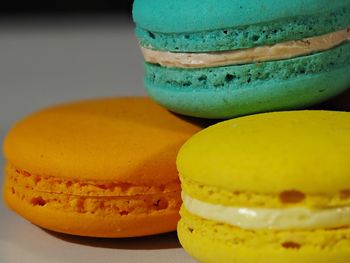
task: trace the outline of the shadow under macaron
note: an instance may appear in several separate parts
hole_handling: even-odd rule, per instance
[[[203,129],[208,128],[208,127],[218,123],[219,122],[226,120],[227,119],[208,119],[204,118],[194,117],[183,115],[169,111],[172,114],[183,120],[199,127]]]
[[[55,232],[49,230],[41,229],[50,235],[61,240],[68,242],[85,246],[103,248],[112,249],[135,250],[152,250],[171,249],[182,248],[178,240],[176,232],[139,237],[119,238],[101,238],[87,237],[77,236]]]
[[[345,111],[350,111],[350,86],[348,89],[337,96],[330,99],[324,102],[311,107],[310,108],[310,109],[323,110]]]

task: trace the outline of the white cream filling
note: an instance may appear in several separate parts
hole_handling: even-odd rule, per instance
[[[191,197],[187,194],[182,192],[183,205],[190,213],[205,219],[228,224],[234,226],[244,229],[249,229],[253,230],[257,229],[278,230],[307,229],[313,229],[336,228],[350,225],[350,206],[320,209],[315,209],[315,210],[304,207],[293,207],[280,209],[278,208],[256,208],[232,207],[207,203]]]
[[[190,68],[201,68],[253,63],[285,59],[306,55],[330,49],[346,41],[350,41],[350,29],[346,29],[339,31],[327,34],[295,41],[291,41],[280,43],[273,45],[230,51],[199,53],[179,53],[153,50],[141,46],[141,50],[146,61],[150,63],[157,64],[167,67]]]

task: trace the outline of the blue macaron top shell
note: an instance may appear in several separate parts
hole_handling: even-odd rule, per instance
[[[211,0],[135,0],[133,7],[133,18],[138,27],[156,32],[171,33],[197,32],[224,28],[237,27],[260,23],[268,22],[285,18],[297,16],[305,16],[320,13],[345,6],[350,4],[350,0],[278,0]]]

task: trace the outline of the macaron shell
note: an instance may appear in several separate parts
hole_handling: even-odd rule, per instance
[[[321,13],[329,10],[330,8],[335,9],[349,4],[349,1],[339,0],[333,0],[331,3],[327,0],[311,0],[277,1],[265,0],[257,2],[253,0],[243,1],[221,0],[219,6],[216,0],[203,0],[199,2],[196,0],[179,0],[175,1],[153,0],[134,0],[133,17],[137,25],[143,28],[158,32],[171,33],[206,31],[219,28],[236,27],[276,20],[283,18],[297,16],[305,16],[317,13]]]
[[[350,82],[348,73],[350,70],[350,66],[334,71],[320,74],[302,76],[295,79],[283,80],[273,80],[249,85],[228,85],[227,88],[217,89],[213,87],[206,89],[202,89],[190,86],[185,88],[178,86],[164,86],[158,83],[146,81],[146,86],[148,93],[156,102],[174,112],[185,115],[203,118],[220,119],[227,119],[252,114],[264,112],[302,109],[325,101],[340,94],[349,88]]]
[[[350,253],[348,248],[336,250],[325,250],[321,252],[317,249],[290,250],[263,249],[249,248],[242,246],[233,247],[231,243],[223,243],[206,236],[201,236],[194,233],[189,234],[187,229],[180,222],[178,228],[178,234],[181,244],[185,249],[187,253],[200,262],[205,263],[233,263],[253,263],[257,262],[262,263],[293,263],[297,262],[302,263],[328,263],[332,262],[343,263],[349,263]]]
[[[185,143],[178,154],[177,163],[178,169],[181,176],[200,184],[222,188],[231,191],[246,191],[255,193],[276,194],[288,190],[298,190],[308,194],[318,193],[333,194],[350,189],[350,168],[349,164],[350,148],[350,113],[346,112],[314,111],[290,111],[261,114],[229,120],[212,126],[198,133]]]
[[[200,52],[236,50],[259,46],[266,46],[288,41],[293,40],[300,40],[304,38],[313,37],[337,31],[349,27],[350,23],[350,2],[346,6],[330,8],[323,12],[306,15],[299,15],[292,17],[287,16],[281,19],[236,27],[224,27],[216,29],[200,31],[171,33],[163,33],[149,29],[137,24],[135,32],[139,40],[141,46],[157,50],[176,52]],[[189,14],[188,19],[193,19],[193,15]],[[259,15],[253,19],[262,17]],[[228,19],[232,19],[231,15]],[[216,21],[222,21],[221,19]]]
[[[174,231],[174,227],[179,219],[178,209],[171,209],[150,213],[145,213],[137,215],[128,215],[122,216],[118,213],[113,213],[101,215],[94,213],[90,213],[74,212],[69,209],[65,210],[60,206],[57,207],[38,204],[34,206],[32,202],[25,202],[21,197],[27,194],[24,192],[18,194],[14,195],[8,182],[5,182],[4,191],[4,199],[8,206],[16,212],[32,223],[49,230],[64,233],[83,236],[98,237],[109,237],[113,238],[120,237],[129,237],[151,235],[167,232]],[[71,204],[62,202],[68,207],[71,207]]]
[[[298,262],[303,263],[327,263],[331,262],[344,263],[349,262],[350,257],[349,244],[349,228],[311,231],[301,231],[297,232],[289,231],[255,231],[243,230],[223,224],[219,224],[211,221],[202,219],[192,215],[182,208],[181,213],[182,217],[178,224],[178,236],[181,244],[188,253],[200,262],[213,263],[235,262],[236,263],[253,263],[257,262],[266,263],[279,263],[281,262],[292,263]]]
[[[333,207],[339,207],[350,206],[350,191],[345,189],[335,193],[308,193],[302,192],[296,189],[288,189],[282,190],[278,193],[265,193],[262,191],[258,192],[246,191],[233,191],[226,188],[211,186],[181,177],[181,184],[182,192],[184,192],[192,198],[211,204],[218,204],[230,207],[247,207],[256,208],[256,207],[269,209],[273,208],[282,209],[287,207],[291,207],[296,205],[308,208],[312,210],[316,208]],[[270,175],[266,174],[266,178]]]
[[[200,130],[200,128],[170,113],[147,98],[128,98],[120,99],[112,98],[61,105],[44,110],[34,114],[16,124],[5,139],[4,144],[4,154],[8,162],[17,167],[38,175],[75,179],[110,180],[139,185],[161,185],[178,179],[174,160],[178,150],[184,141],[191,135]]]

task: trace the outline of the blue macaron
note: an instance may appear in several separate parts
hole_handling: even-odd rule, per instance
[[[219,2],[214,0],[151,0],[134,0],[133,15],[136,26],[136,33],[145,57],[145,85],[151,97],[160,104],[175,112],[191,116],[207,118],[228,118],[260,112],[303,108],[321,102],[339,94],[350,86],[350,0],[296,0],[292,1],[250,0],[223,0]]]

